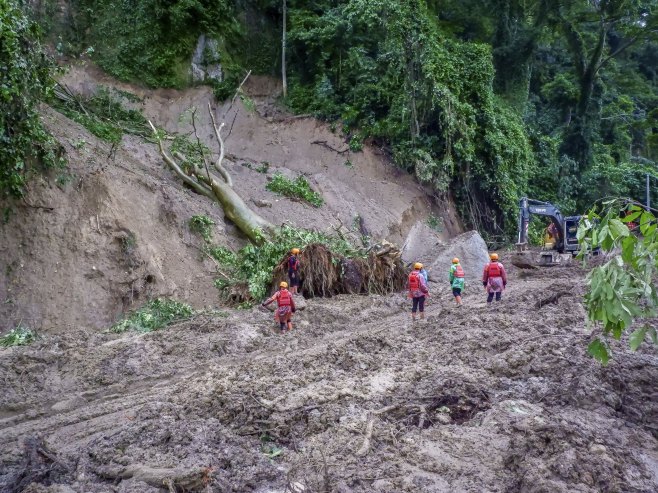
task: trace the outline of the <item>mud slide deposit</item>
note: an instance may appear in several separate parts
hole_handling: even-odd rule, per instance
[[[655,388],[658,362],[652,348],[630,354],[622,342],[615,346],[615,360],[605,369],[584,354],[588,339],[580,300],[583,274],[576,266],[524,273],[510,269],[510,288],[497,308],[489,310],[475,278],[467,288],[464,310],[453,307],[446,285],[434,288],[426,324],[410,325],[407,300],[400,294],[380,297],[346,296],[309,300],[307,309],[297,317],[295,331],[282,337],[275,333],[270,314],[255,309],[200,317],[156,333],[118,335],[76,331],[46,337],[30,347],[0,351],[0,453],[0,492],[250,492],[658,492],[657,399]]]

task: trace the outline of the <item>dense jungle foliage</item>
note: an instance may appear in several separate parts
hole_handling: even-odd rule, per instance
[[[354,150],[366,139],[390,151],[396,163],[433,187],[437,195],[450,194],[455,198],[465,220],[494,239],[508,237],[516,228],[516,201],[523,195],[556,203],[569,215],[584,211],[601,196],[614,195],[643,200],[645,172],[658,175],[658,0],[325,0],[287,0],[288,49],[286,54],[289,91],[284,103],[297,112],[310,112],[337,124]],[[234,86],[247,69],[280,76],[283,0],[71,0],[65,3],[43,0],[30,6],[60,52],[75,56],[84,52],[114,76],[152,86],[179,87],[188,84],[189,60],[200,33],[218,39],[227,85]],[[658,178],[652,178],[654,203],[658,198]],[[228,94],[220,84],[218,95]]]
[[[51,136],[45,131],[39,118],[38,103],[46,97],[52,88],[51,70],[55,67],[52,62],[44,53],[39,42],[40,31],[37,25],[29,20],[16,2],[1,0],[0,6],[0,199],[10,196],[19,197],[23,196],[26,178],[35,169],[60,165],[59,147]]]

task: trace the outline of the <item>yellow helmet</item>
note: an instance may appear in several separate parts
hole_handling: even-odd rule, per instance
[[[423,268],[423,264],[418,262],[417,261],[414,265],[414,269],[417,270],[421,270]]]
[[[296,255],[300,253],[300,252],[299,248],[293,248],[291,251],[292,254]]]
[[[452,259],[452,263],[454,264],[458,264],[459,262],[459,258],[456,257]]]
[[[288,283],[284,281],[282,281],[281,283],[280,281],[279,287],[282,288],[288,288]]]
[[[499,258],[498,254],[496,253],[491,253],[490,255],[490,259],[493,261],[497,261]]]

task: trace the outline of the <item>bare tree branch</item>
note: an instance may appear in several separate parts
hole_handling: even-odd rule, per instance
[[[213,128],[218,142],[219,148],[219,155],[217,160],[214,165],[217,170],[220,174],[228,186],[232,187],[233,185],[232,179],[230,175],[227,170],[223,167],[222,163],[224,159],[225,153],[225,148],[223,140],[221,136],[221,131],[225,124],[222,122],[219,127],[217,126],[210,102],[208,104],[208,109],[211,119]]]
[[[208,197],[214,199],[213,192],[188,176],[173,159],[169,156],[164,148],[162,141],[150,119],[148,122],[158,143],[160,153],[163,159],[176,174],[187,184],[199,193]]]

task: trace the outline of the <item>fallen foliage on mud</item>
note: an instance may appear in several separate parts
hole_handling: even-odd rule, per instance
[[[278,335],[270,313],[256,309],[201,316],[159,332],[117,334],[76,331],[45,337],[30,346],[0,350],[0,491],[54,492],[421,492],[650,492],[658,490],[658,401],[655,388],[658,360],[651,346],[631,354],[621,342],[614,348],[615,360],[605,369],[584,354],[588,339],[582,306],[583,272],[574,266],[523,272],[510,267],[510,287],[498,306],[487,308],[478,280],[470,277],[462,310],[454,306],[446,283],[432,283],[426,323],[410,324],[407,300],[400,294],[373,296],[344,295],[307,301],[307,309],[296,315],[294,332]]]

